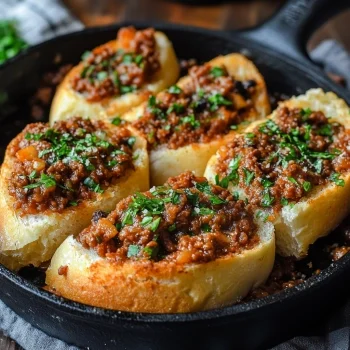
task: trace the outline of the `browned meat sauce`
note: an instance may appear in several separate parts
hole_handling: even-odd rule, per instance
[[[71,80],[71,85],[74,90],[84,95],[87,101],[92,102],[97,102],[107,98],[124,94],[140,89],[145,84],[151,80],[153,75],[160,69],[159,53],[156,46],[155,33],[154,29],[148,29],[137,31],[132,27],[127,27],[119,30],[117,37],[117,49],[107,46],[95,48],[92,52],[88,52],[83,55],[83,67],[80,73]]]
[[[228,73],[224,67],[206,65],[192,67],[189,71],[189,82],[181,88],[177,85],[170,87],[167,91],[160,94],[156,97],[151,96],[141,118],[133,123],[134,127],[138,129],[148,141],[149,149],[153,149],[160,145],[166,144],[168,148],[175,149],[194,143],[206,143],[228,133],[233,129],[237,129],[237,125],[248,118],[254,110],[252,99],[256,90],[256,82],[252,80],[242,82],[236,81]]]
[[[104,189],[126,173],[127,169],[133,169],[133,146],[135,139],[128,129],[122,127],[107,129],[104,123],[100,121],[91,121],[78,117],[69,120],[56,123],[52,129],[48,124],[38,123],[28,125],[21,134],[12,141],[8,149],[9,154],[14,160],[12,176],[9,180],[9,192],[15,199],[15,207],[22,214],[35,214],[49,209],[53,211],[61,211],[67,207],[76,206],[83,200],[94,199],[97,193],[102,193]]]
[[[296,109],[289,109],[284,107],[277,110],[277,117],[275,121],[270,120],[256,127],[253,132],[238,136],[230,143],[219,150],[219,159],[216,171],[221,175],[216,177],[216,183],[227,188],[229,184],[238,185],[244,188],[250,204],[265,208],[272,207],[278,210],[283,206],[292,205],[310,192],[314,186],[325,184],[330,181],[339,186],[346,185],[341,175],[350,170],[350,132],[338,123],[329,121],[322,112],[316,111]]]
[[[241,200],[236,201],[229,191],[217,186],[210,185],[204,177],[196,177],[188,171],[176,177],[170,178],[164,186],[154,187],[149,191],[144,193],[138,193],[121,201],[113,212],[106,217],[99,212],[91,225],[78,236],[78,241],[86,248],[93,248],[101,256],[113,261],[122,262],[127,259],[163,261],[174,261],[180,264],[195,262],[199,263],[211,261],[226,255],[239,253],[243,250],[253,248],[259,241],[251,209]]]

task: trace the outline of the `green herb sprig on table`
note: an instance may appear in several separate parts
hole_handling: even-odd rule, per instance
[[[21,51],[29,46],[19,35],[16,26],[15,22],[6,20],[2,20],[4,21],[0,21],[0,65],[7,61],[9,59],[17,55]]]

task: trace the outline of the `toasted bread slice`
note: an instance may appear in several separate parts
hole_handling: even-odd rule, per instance
[[[273,227],[271,223],[258,222],[251,211],[245,208],[243,202],[235,202],[236,210],[240,207],[240,213],[235,214],[254,224],[254,229],[248,233],[249,243],[244,244],[236,251],[219,253],[221,238],[227,243],[236,234],[232,232],[220,233],[220,224],[216,225],[216,232],[210,232],[209,227],[219,216],[218,212],[226,212],[229,227],[234,221],[228,208],[232,208],[234,199],[228,192],[216,186],[204,189],[205,193],[216,193],[216,199],[225,198],[227,204],[215,205],[217,211],[210,221],[207,216],[208,227],[205,231],[190,236],[185,233],[176,233],[179,226],[184,224],[183,210],[190,209],[189,200],[184,200],[183,194],[197,196],[199,191],[194,189],[193,183],[208,184],[204,178],[196,178],[191,175],[192,185],[188,187],[189,174],[181,174],[176,180],[178,186],[171,186],[169,195],[174,197],[174,192],[181,193],[179,198],[170,203],[170,196],[166,202],[166,211],[160,214],[162,218],[156,230],[143,228],[143,232],[136,233],[136,222],[142,217],[134,218],[133,226],[127,225],[116,234],[120,241],[119,249],[103,257],[96,252],[105,250],[99,245],[95,245],[95,250],[90,247],[86,248],[86,243],[98,235],[104,239],[107,235],[111,238],[109,226],[114,224],[120,213],[124,213],[117,221],[126,219],[125,205],[119,203],[116,210],[106,219],[101,219],[99,223],[91,226],[85,232],[89,238],[81,234],[78,239],[69,236],[58,249],[52,259],[46,275],[46,282],[50,290],[64,297],[87,304],[117,310],[140,312],[165,313],[193,312],[232,304],[240,300],[252,289],[264,282],[270,273],[274,262],[275,248]],[[169,237],[166,228],[173,220],[176,227],[172,232],[180,235],[177,247],[171,254],[165,247]],[[128,248],[126,257],[125,242],[131,238],[143,243],[146,247],[131,244]],[[149,198],[158,191],[164,194],[169,188],[164,185],[145,194]],[[175,202],[182,208],[176,219],[167,215],[173,213]],[[195,217],[187,217],[189,221],[202,220]],[[200,204],[206,194],[202,192],[199,200]]]
[[[276,234],[277,252],[284,256],[293,256],[301,258],[307,255],[309,246],[319,238],[328,234],[350,213],[350,169],[346,169],[350,163],[349,158],[349,144],[340,155],[334,156],[337,162],[341,161],[345,164],[342,173],[335,176],[331,174],[326,183],[310,187],[310,183],[304,182],[295,183],[295,179],[291,178],[280,187],[285,190],[287,186],[295,188],[304,187],[304,194],[296,203],[284,204],[275,212],[270,210],[269,220],[273,222]],[[304,95],[294,97],[282,103],[277,110],[272,113],[270,119],[276,121],[278,111],[285,107],[289,109],[301,109],[305,115],[313,111],[321,111],[332,122],[336,122],[344,126],[345,130],[350,130],[350,119],[349,108],[344,101],[331,92],[326,93],[319,89],[311,89]],[[217,174],[221,180],[222,176],[216,169],[221,160],[219,153],[223,154],[229,150],[223,149],[209,160],[205,173],[209,180],[214,181]],[[247,188],[240,183],[236,185],[229,184],[230,191],[237,191],[243,198],[247,193]],[[255,122],[247,128],[246,133],[252,133],[262,122]]]
[[[165,34],[161,32],[155,32],[156,49],[159,53],[159,59],[160,67],[158,71],[153,74],[150,80],[145,83],[142,87],[132,92],[126,93],[122,95],[106,97],[99,101],[90,102],[84,96],[73,89],[71,83],[72,79],[76,76],[81,74],[84,68],[84,62],[80,63],[69,72],[57,89],[51,108],[50,119],[51,124],[59,120],[64,120],[72,116],[78,115],[89,118],[96,118],[113,117],[125,113],[131,108],[137,106],[147,99],[150,94],[155,94],[176,82],[178,78],[180,69],[173,46]],[[109,49],[116,52],[121,46],[125,46],[125,37],[118,40],[114,40],[102,45],[93,51],[101,51],[105,49]]]
[[[151,185],[159,185],[163,183],[170,177],[189,170],[199,176],[203,175],[207,162],[220,146],[228,142],[231,138],[235,131],[229,129],[230,125],[226,125],[226,130],[219,129],[211,133],[210,139],[204,141],[196,139],[197,135],[192,142],[189,129],[177,131],[172,127],[166,135],[165,141],[183,138],[181,146],[170,147],[168,143],[159,144],[155,147],[152,139],[150,155]],[[238,112],[238,117],[231,123],[235,128],[243,121],[253,121],[267,116],[271,110],[265,83],[263,78],[253,63],[240,54],[231,54],[224,56],[219,56],[210,61],[206,65],[212,67],[225,67],[228,76],[239,82],[245,82],[254,81],[256,85],[249,98],[249,106],[244,100],[241,94],[236,91],[230,97],[233,105]],[[121,116],[126,120],[133,122],[134,126],[140,130],[140,123],[144,123],[143,129],[149,128],[149,120],[144,115],[147,108],[147,102]],[[194,101],[199,90],[197,81],[190,75],[180,79],[176,85],[184,91],[193,83],[194,88],[185,93],[185,97],[180,95],[180,99],[185,98]],[[188,114],[193,113],[197,121],[201,121],[197,113],[187,107],[175,115],[180,118]],[[161,92],[156,99],[162,101],[167,99],[167,92]],[[206,105],[206,110],[210,118],[214,118],[217,111],[209,111],[210,106]],[[203,125],[202,135],[208,135],[210,125]],[[163,132],[160,126],[156,126],[151,133]],[[208,96],[215,93],[215,90],[209,89]],[[143,130],[144,137],[150,138],[148,134]],[[213,119],[227,118],[224,115]],[[217,87],[217,91],[221,91],[221,87]],[[243,100],[243,108],[239,107]],[[203,70],[205,66],[197,67]],[[221,84],[217,80],[214,84]],[[164,105],[157,107],[164,109]],[[238,127],[241,131],[244,126]]]
[[[14,171],[15,167],[22,166],[18,160],[18,152],[21,152],[21,143],[29,142],[24,138],[29,129],[27,128],[11,142],[6,152],[0,175],[0,262],[12,270],[17,270],[21,267],[30,264],[37,266],[50,259],[57,248],[68,235],[79,233],[83,228],[89,225],[93,213],[98,210],[109,211],[113,209],[118,201],[128,195],[138,190],[144,190],[149,188],[149,179],[148,156],[145,140],[134,130],[128,131],[129,134],[135,137],[135,142],[131,151],[136,157],[120,177],[112,177],[110,185],[94,187],[97,192],[90,198],[84,200],[83,198],[75,199],[76,193],[71,194],[73,200],[60,210],[54,210],[50,207],[51,203],[47,201],[48,205],[40,211],[40,206],[33,208],[27,198],[17,198],[10,194],[10,187],[15,191],[22,191],[11,182],[10,178],[18,178]],[[53,200],[56,199],[48,194],[39,194],[43,185],[43,192],[49,186],[48,190],[56,190],[57,186],[63,187],[60,181],[60,172],[55,172],[49,181],[53,180],[54,184],[47,183],[35,188],[39,183],[40,179],[38,174],[36,180],[32,179],[32,188],[25,191],[36,191],[37,195],[43,198],[47,195]],[[98,125],[99,132],[104,131],[112,135],[117,128],[109,123],[100,121]],[[44,124],[39,123],[28,126],[33,128],[37,127],[44,128]],[[88,189],[79,182],[75,187],[83,186],[86,194]],[[41,163],[43,159],[38,156],[37,163]],[[83,171],[80,166],[76,164],[78,171]],[[73,182],[75,175],[71,173],[70,177]],[[41,149],[39,145],[33,141],[36,148]],[[29,178],[23,175],[22,179]],[[34,171],[29,177],[34,176]],[[24,202],[28,207],[23,206]],[[77,172],[76,176],[80,176]]]

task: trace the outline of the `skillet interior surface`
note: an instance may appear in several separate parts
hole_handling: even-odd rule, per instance
[[[295,331],[297,324],[302,325],[325,313],[333,303],[324,304],[325,296],[330,301],[347,291],[348,287],[344,282],[344,276],[350,272],[350,256],[346,256],[317,275],[310,279],[303,284],[275,295],[259,300],[224,308],[197,313],[178,315],[155,315],[110,311],[86,306],[62,299],[38,288],[0,265],[0,297],[21,316],[47,333],[79,346],[114,348],[151,349],[193,348],[192,341],[196,341],[195,346],[205,349],[248,348],[253,348],[270,345],[272,337],[276,342],[289,336]],[[60,64],[78,62],[82,52],[114,37],[119,26],[91,29],[57,38],[32,49],[16,58],[0,69],[0,95],[4,101],[2,105],[0,115],[0,144],[2,153],[7,144],[28,122],[32,122],[29,115],[28,97],[32,95],[39,85],[42,75],[55,67],[55,61],[60,54]],[[249,54],[260,70],[264,77],[271,93],[282,93],[287,95],[300,94],[313,87],[321,87],[326,90],[332,90],[349,102],[347,94],[330,81],[316,69],[312,69],[306,64],[296,62],[244,39],[238,35],[232,35],[199,29],[169,25],[159,25],[155,27],[165,32],[173,43],[178,56],[184,59],[195,58],[202,62],[221,54],[244,51]],[[302,311],[302,320],[295,321]]]

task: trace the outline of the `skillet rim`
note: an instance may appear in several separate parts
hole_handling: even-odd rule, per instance
[[[295,298],[299,298],[321,287],[331,279],[336,277],[345,269],[350,267],[350,253],[331,264],[319,274],[311,277],[301,284],[266,297],[234,305],[197,312],[176,314],[172,313],[142,313],[112,310],[87,305],[60,297],[37,286],[11,271],[0,264],[0,279],[4,279],[13,284],[25,292],[33,295],[44,302],[48,302],[51,307],[79,318],[87,316],[95,321],[111,323],[115,321],[122,321],[142,323],[183,323],[226,318],[232,316],[240,316],[249,314],[257,310],[263,310],[282,302],[292,302]],[[288,65],[311,78],[317,74],[317,80],[326,86],[325,90],[331,90],[343,98],[349,103],[350,99],[350,93],[333,82],[315,65],[308,60],[301,61],[291,58],[280,52],[264,46],[256,41],[244,38],[244,31],[222,31],[163,22],[128,21],[112,25],[86,28],[81,30],[59,36],[30,47],[0,66],[0,73],[18,61],[25,60],[26,56],[39,51],[45,46],[69,38],[80,37],[87,34],[115,31],[122,26],[131,25],[142,28],[151,26],[161,31],[174,30],[196,33],[213,37],[217,37],[250,49],[281,59],[284,65]]]

